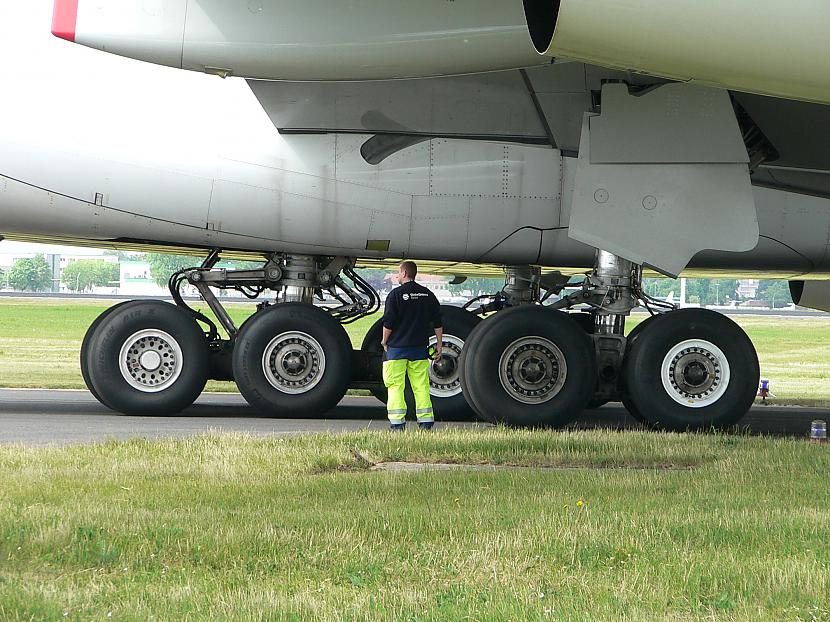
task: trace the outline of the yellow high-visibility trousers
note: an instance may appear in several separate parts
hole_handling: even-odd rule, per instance
[[[421,360],[411,361],[404,359],[383,361],[383,381],[388,390],[387,412],[389,420],[394,424],[403,424],[407,410],[405,395],[406,379],[408,375],[416,405],[416,416],[419,423],[434,422],[434,417],[430,394],[429,373],[430,360]]]

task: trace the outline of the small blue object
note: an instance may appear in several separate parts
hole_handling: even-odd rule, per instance
[[[810,439],[812,442],[823,443],[827,443],[827,425],[825,421],[821,420],[814,420],[811,424]]]
[[[419,422],[418,425],[420,429],[425,430],[431,430],[434,424],[434,422]]]
[[[404,432],[406,424],[404,423],[400,423],[402,424],[390,424],[390,430],[393,432]]]

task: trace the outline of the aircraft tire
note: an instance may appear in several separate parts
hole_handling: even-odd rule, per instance
[[[335,407],[345,394],[351,377],[351,344],[345,329],[326,312],[310,304],[300,303],[282,303],[258,312],[244,323],[237,336],[233,354],[233,372],[238,388],[249,404],[265,416],[320,417]]]
[[[444,328],[444,352],[443,361],[447,366],[442,377],[441,371],[436,369],[434,363],[430,369],[430,377],[433,388],[431,392],[434,412],[436,419],[445,420],[474,419],[476,415],[473,409],[464,396],[460,383],[460,359],[467,340],[472,331],[480,324],[481,318],[459,307],[448,305],[441,305]],[[362,350],[367,352],[382,353],[380,342],[382,338],[382,318],[373,324],[367,332],[362,343]],[[408,408],[412,413],[415,408],[413,395],[407,379],[406,397]],[[372,395],[385,404],[388,396],[385,388],[371,390]],[[379,378],[382,370],[378,369]],[[436,340],[432,337],[430,343]]]
[[[203,390],[208,376],[208,349],[204,334],[191,316],[173,305],[159,301],[132,301],[132,304],[119,305],[101,318],[87,342],[86,351],[87,374],[91,387],[102,403],[115,410],[127,414],[152,415],[174,415],[193,403]]]
[[[623,376],[628,398],[645,423],[655,428],[675,431],[698,430],[729,427],[743,417],[752,405],[756,394],[760,375],[758,358],[754,347],[747,335],[735,322],[721,314],[703,309],[685,309],[666,313],[649,320],[631,341],[623,365]]]
[[[569,316],[576,321],[585,332],[590,335],[594,333],[595,316],[591,313],[579,312],[577,313],[570,313]],[[591,410],[598,408],[608,403],[609,400],[602,398],[592,398],[587,404],[586,409]]]
[[[625,375],[621,374],[620,382],[621,384],[621,402],[631,416],[639,422],[645,425],[650,425],[637,408],[629,396],[625,384]],[[654,319],[656,315],[652,316],[650,315],[631,330],[627,336],[626,351],[623,366],[628,358],[631,344],[635,342],[637,337],[647,324]]]
[[[596,379],[595,359],[593,345],[581,326],[565,313],[538,306],[522,306],[499,312],[477,328],[472,334],[462,356],[462,385],[469,400],[483,421],[519,427],[556,427],[568,423],[575,414],[582,412],[593,395]]]
[[[79,359],[81,372],[85,385],[92,395],[102,404],[111,408],[108,404],[105,403],[92,382],[88,372],[89,364],[88,357],[89,349],[89,345],[94,337],[98,327],[105,318],[118,309],[128,304],[133,304],[140,301],[129,300],[117,304],[110,307],[97,316],[90,325],[84,336],[81,346]]]

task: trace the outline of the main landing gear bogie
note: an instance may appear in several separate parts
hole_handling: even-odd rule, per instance
[[[752,406],[760,375],[757,355],[749,338],[732,320],[715,312],[702,309],[677,310],[673,305],[648,297],[641,288],[641,269],[618,257],[599,251],[595,270],[575,292],[544,308],[530,281],[520,304],[491,316],[470,334],[461,357],[462,383],[465,397],[483,421],[528,427],[564,425],[583,410],[612,399],[621,400],[633,417],[652,428],[679,431],[725,428],[737,422]],[[647,307],[653,314],[624,337],[625,318],[638,303]],[[584,309],[566,314],[560,309]]]
[[[444,306],[443,356],[430,369],[434,410],[439,419],[465,419],[475,415],[487,422],[526,427],[561,427],[584,410],[609,400],[621,400],[633,416],[649,427],[680,431],[727,427],[734,424],[752,405],[759,375],[758,357],[747,335],[726,316],[702,309],[677,310],[673,305],[648,297],[641,288],[641,268],[618,257],[599,251],[595,268],[573,294],[565,295],[567,278],[541,275],[539,268],[509,265],[504,290],[471,301],[491,300],[475,311]],[[81,346],[81,371],[89,389],[102,404],[123,413],[150,415],[179,413],[198,397],[208,379],[234,379],[246,401],[265,416],[319,417],[334,407],[350,387],[369,390],[383,401],[387,396],[381,380],[381,325],[378,320],[366,334],[361,350],[353,350],[343,325],[375,312],[381,304],[376,292],[353,269],[353,258],[270,255],[258,270],[214,270],[220,254],[214,250],[200,267],[176,272],[169,282],[175,305],[157,301],[130,301],[107,309],[90,327]],[[275,302],[265,302],[238,330],[212,290],[235,289],[254,299],[266,291],[275,292]],[[223,340],[213,319],[187,306],[179,291],[185,282],[197,289],[229,337]],[[625,318],[638,303],[647,307],[653,315],[624,336]],[[543,304],[554,293],[563,295],[550,305]],[[313,305],[327,293],[326,307]]]

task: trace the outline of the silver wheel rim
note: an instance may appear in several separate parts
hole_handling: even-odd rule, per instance
[[[325,354],[320,343],[309,334],[299,331],[283,332],[273,338],[265,349],[262,358],[262,368],[266,378],[271,385],[280,392],[294,395],[306,393],[319,384],[325,372]]]
[[[135,333],[128,338],[121,347],[119,355],[119,368],[122,376],[129,385],[139,391],[146,393],[158,393],[175,384],[181,374],[183,358],[181,346],[169,333],[156,329],[145,329]]]
[[[442,342],[442,356],[440,361],[433,361],[429,368],[430,392],[433,397],[448,398],[462,393],[459,360],[464,341],[453,335],[443,335]],[[434,347],[437,343],[437,338],[433,335],[429,341],[429,345]]]
[[[537,404],[544,403],[554,398],[563,388],[567,375],[567,365],[562,351],[550,340],[536,336],[516,340],[505,349],[499,361],[499,375],[502,386],[511,398],[524,404]]]
[[[677,403],[690,408],[702,408],[715,403],[722,397],[728,386],[730,378],[730,369],[728,361],[722,350],[709,341],[692,339],[679,343],[669,350],[663,360],[661,367],[661,378],[663,386],[669,396]]]

